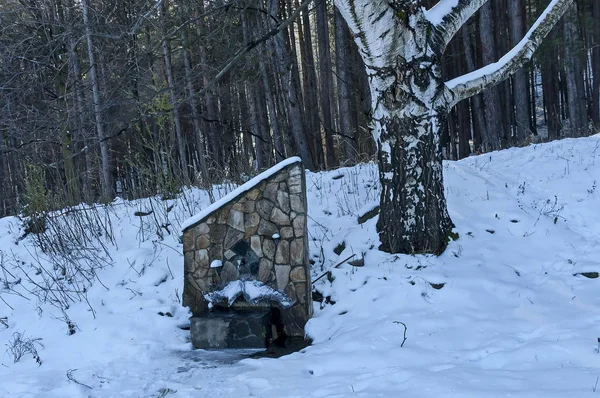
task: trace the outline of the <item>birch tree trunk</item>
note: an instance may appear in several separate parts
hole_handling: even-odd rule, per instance
[[[422,9],[420,1],[402,0],[391,2],[380,0],[336,0],[336,5],[348,23],[357,41],[369,75],[372,98],[372,133],[378,145],[379,174],[381,183],[380,213],[377,225],[382,250],[390,252],[440,254],[446,247],[453,225],[448,213],[444,192],[440,132],[446,114],[456,103],[479,93],[485,88],[506,79],[528,61],[542,39],[573,0],[553,0],[523,41],[523,45],[518,47],[500,62],[487,69],[475,71],[445,83],[441,75],[441,56],[449,42],[463,24],[484,4],[485,0],[443,0],[429,12]]]
[[[105,122],[103,114],[103,102],[101,96],[99,79],[94,50],[94,42],[89,17],[89,7],[88,0],[81,0],[82,14],[87,45],[89,64],[90,62],[89,73],[92,90],[94,113],[97,135],[99,143],[101,164],[100,168],[101,184],[101,196],[103,201],[110,201],[113,196],[113,191],[111,174],[110,169],[109,144],[106,139],[105,128]]]

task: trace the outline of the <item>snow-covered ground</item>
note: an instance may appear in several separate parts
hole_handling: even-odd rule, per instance
[[[0,397],[238,397],[571,397],[600,396],[600,355],[597,351],[600,334],[600,281],[578,274],[600,272],[600,136],[491,153],[444,165],[450,213],[459,236],[440,257],[391,255],[377,251],[376,218],[359,225],[356,217],[373,207],[378,201],[377,172],[373,164],[307,175],[314,280],[328,270],[333,278],[321,278],[314,286],[336,304],[315,305],[315,314],[306,327],[314,343],[300,352],[277,359],[247,359],[248,351],[209,352],[191,349],[187,332],[178,327],[186,323],[189,312],[180,306],[183,261],[177,230],[185,218],[208,204],[207,195],[199,191],[187,192],[184,200],[118,202],[102,218],[111,222],[116,245],[108,244],[110,266],[98,271],[98,281],[84,294],[89,302],[71,303],[65,312],[27,292],[36,288],[24,273],[36,282],[54,268],[35,250],[31,235],[22,241],[19,219],[0,219],[0,322],[0,364]],[[16,333],[33,340],[42,364],[27,355],[15,364],[9,347]],[[160,240],[153,216],[137,217],[135,211],[147,212],[152,204],[159,224],[171,222]],[[364,266],[335,265],[353,254],[364,259]],[[345,249],[337,256],[333,250],[344,241]]]

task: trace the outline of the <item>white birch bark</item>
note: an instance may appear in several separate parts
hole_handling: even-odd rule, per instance
[[[367,70],[372,99],[372,133],[378,146],[380,177],[382,187],[380,216],[377,226],[383,250],[393,252],[416,253],[440,253],[444,250],[453,225],[448,214],[443,185],[440,126],[449,109],[457,103],[508,77],[529,59],[545,35],[574,0],[553,0],[523,40],[499,62],[444,84],[440,71],[441,56],[449,40],[475,11],[484,4],[486,0],[443,0],[431,10],[425,11],[418,0],[335,0],[336,5],[353,33]]]

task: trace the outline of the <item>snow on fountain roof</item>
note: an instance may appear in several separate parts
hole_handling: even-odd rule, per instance
[[[181,226],[182,233],[192,226],[198,223],[207,216],[233,200],[240,195],[252,189],[263,181],[269,178],[289,165],[296,163],[301,163],[301,159],[298,157],[291,157],[282,161],[251,179],[204,209],[197,214],[187,219]]]

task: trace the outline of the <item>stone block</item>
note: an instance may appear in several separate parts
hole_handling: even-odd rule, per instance
[[[222,243],[223,239],[224,239],[226,231],[227,230],[226,225],[217,224],[213,224],[211,227],[210,236],[212,244],[213,243]]]
[[[302,266],[296,266],[298,267],[294,267],[290,273],[290,278],[292,282],[296,283],[301,282],[305,282],[306,280],[306,272],[304,267]]]
[[[301,183],[302,181],[300,177],[289,177],[288,182],[289,192],[293,194],[298,194],[302,193],[302,185]]]
[[[260,236],[256,235],[250,237],[250,244],[251,248],[256,254],[256,255],[260,257],[263,255]]]
[[[277,289],[280,291],[284,291],[284,290],[288,284],[289,280],[291,267],[288,265],[275,265],[275,269]]]
[[[260,193],[261,192],[259,188],[258,187],[249,191],[245,196],[248,199],[252,200],[256,200]]]
[[[219,275],[223,286],[230,282],[239,279],[239,272],[236,266],[227,260],[221,268],[220,267]]]
[[[236,244],[239,240],[243,239],[244,235],[244,232],[238,230],[233,228],[228,228],[227,233],[225,237],[224,243],[224,248],[229,248]]]
[[[271,201],[264,199],[262,199],[257,202],[256,203],[256,211],[261,218],[265,219],[269,219],[273,209],[274,205]]]
[[[194,260],[195,268],[206,268],[206,270],[209,266],[209,254],[207,249],[196,250]]]
[[[207,223],[203,222],[205,223],[201,223],[195,226],[193,229],[196,235],[200,235],[207,234],[210,232],[210,228]]]
[[[225,259],[230,260],[237,254],[231,250],[227,249],[224,254]]]
[[[184,233],[183,238],[183,249],[184,253],[189,252],[194,250],[195,245],[194,238],[194,232],[189,230]]]
[[[257,203],[253,200],[249,200],[245,202],[242,207],[242,211],[245,213],[253,213],[255,210],[255,203]]]
[[[293,221],[294,233],[296,237],[304,237],[305,233],[306,225],[306,217],[303,215],[301,215],[296,217]]]
[[[282,171],[273,178],[272,181],[278,183],[284,181],[288,178],[288,173],[284,171]]]
[[[290,265],[303,265],[305,260],[304,243],[304,238],[297,238],[292,240],[290,244]]]
[[[273,208],[272,213],[270,217],[270,221],[279,226],[284,226],[291,225],[290,218],[290,216],[278,208],[277,207]]]
[[[236,210],[232,208],[229,213],[227,225],[228,223],[229,227],[233,228],[242,232],[244,232],[244,214],[241,210]]]
[[[306,303],[307,291],[306,283],[294,283],[294,290],[296,293],[297,299],[299,303],[304,304]]]
[[[272,202],[276,202],[277,198],[278,186],[278,184],[274,182],[269,182],[263,192],[263,197],[270,200]]]
[[[303,213],[306,211],[304,205],[303,201],[300,196],[299,194],[291,194],[289,197],[290,201],[291,209],[292,210],[299,213]]]
[[[281,210],[285,213],[289,213],[290,209],[290,198],[287,192],[283,191],[278,191],[277,196],[277,204]]]
[[[197,250],[201,249],[205,249],[209,247],[211,242],[210,239],[209,235],[204,234],[202,235],[201,235],[196,238],[195,249]]]
[[[218,210],[217,219],[217,223],[222,224],[226,224],[229,216],[229,212],[230,212],[232,206],[231,205],[227,205]]]
[[[289,284],[285,287],[284,292],[291,300],[295,302],[298,301],[297,298],[297,296],[294,285],[293,283],[287,283]]]
[[[293,237],[294,236],[294,232],[292,227],[284,227],[280,229],[280,237],[283,239],[288,239]]]
[[[258,280],[264,283],[266,283],[270,282],[271,277],[271,273],[273,269],[273,262],[265,258],[260,259],[259,267]]]
[[[281,240],[277,246],[275,257],[275,262],[278,264],[289,265],[290,263],[290,246],[289,242],[285,240]]]
[[[275,244],[272,239],[265,237],[263,240],[262,248],[263,254],[265,257],[271,260],[274,260],[275,252],[276,249]]]
[[[223,248],[222,244],[214,244],[210,246],[208,250],[209,254],[209,258],[210,262],[214,261],[215,260],[223,260]]]
[[[261,219],[259,223],[258,232],[258,234],[263,236],[272,237],[273,235],[278,233],[278,229],[276,225],[275,224],[264,219]]]
[[[196,281],[197,281],[204,278],[208,273],[208,270],[210,269],[206,268],[198,267],[192,274],[193,279]]]
[[[184,252],[184,272],[193,272],[195,267],[194,259],[195,253],[194,251]]]
[[[249,214],[244,215],[244,225],[246,230],[255,227],[257,227],[260,221],[260,217],[258,213],[254,212]]]
[[[300,166],[299,165],[295,165],[289,169],[288,174],[291,177],[301,177],[302,175],[302,170]]]

